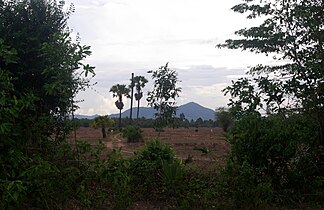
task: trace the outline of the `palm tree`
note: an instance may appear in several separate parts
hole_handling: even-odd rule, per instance
[[[141,91],[143,87],[144,89],[145,85],[148,81],[144,76],[137,76],[135,77],[134,78],[135,87],[137,92],[136,94],[135,92],[135,100],[139,101],[138,102],[137,111],[137,120],[139,116],[140,100],[143,96],[143,93]]]
[[[99,116],[95,118],[94,119],[93,124],[92,122],[91,127],[96,129],[101,128],[103,138],[106,138],[106,133],[105,128],[113,125],[114,123],[115,122],[106,115],[104,116]]]
[[[123,109],[124,105],[123,100],[122,102],[122,97],[124,96],[129,97],[129,95],[130,89],[125,86],[127,85],[123,85],[117,84],[111,87],[110,92],[114,93],[113,94],[113,97],[118,97],[118,99],[115,103],[116,106],[119,110],[120,111],[119,116],[119,127],[121,127],[121,110]]]

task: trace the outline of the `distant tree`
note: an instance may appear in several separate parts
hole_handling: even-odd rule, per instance
[[[216,110],[215,115],[217,126],[222,127],[225,132],[229,131],[228,130],[233,124],[234,123],[232,115],[229,111],[224,108],[226,107],[221,107],[217,109]]]
[[[130,92],[129,88],[125,87],[127,86],[125,85],[116,84],[111,87],[110,92],[114,93],[113,94],[113,97],[118,97],[118,99],[115,103],[116,106],[119,110],[119,127],[121,127],[121,110],[123,109],[124,105],[123,100],[123,96],[129,97],[129,92]]]
[[[203,120],[200,116],[195,122],[195,125],[198,129],[198,127],[202,127],[203,125]]]
[[[137,108],[137,120],[139,117],[140,101],[143,96],[142,87],[143,89],[148,81],[144,76],[135,76],[134,79],[134,83],[136,90],[135,97],[135,101],[136,99],[138,103]]]
[[[157,70],[153,71],[149,71],[148,73],[152,73],[152,77],[154,84],[153,91],[148,92],[148,99],[147,97],[148,104],[152,107],[157,111],[156,116],[156,123],[157,127],[161,128],[164,126],[169,124],[175,116],[177,107],[175,106],[176,102],[175,101],[181,91],[181,87],[177,87],[177,83],[180,82],[177,77],[177,72],[168,68],[168,62],[166,65],[161,67]]]
[[[96,129],[101,128],[103,138],[106,138],[106,127],[111,127],[114,123],[115,122],[106,115],[104,116],[98,116],[95,118],[94,119],[92,125],[91,123],[91,127]]]
[[[181,121],[184,121],[185,119],[185,114],[183,113],[181,113],[180,116],[179,116]]]

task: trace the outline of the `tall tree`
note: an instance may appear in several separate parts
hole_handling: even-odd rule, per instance
[[[29,97],[30,103],[23,108],[19,114],[20,121],[24,138],[24,143],[40,141],[44,134],[49,136],[55,133],[57,137],[63,136],[68,132],[66,124],[72,111],[76,109],[73,98],[81,90],[89,85],[89,79],[83,77],[90,72],[94,74],[93,67],[83,63],[83,59],[91,54],[89,46],[82,46],[78,37],[76,42],[73,42],[67,24],[70,13],[74,11],[73,5],[67,12],[63,12],[63,2],[58,4],[55,0],[44,1],[38,1],[22,0],[20,1],[1,1],[0,6],[0,36],[4,45],[6,45],[15,50],[16,62],[7,63],[3,58],[0,58],[0,67],[1,71],[6,71],[10,76],[13,89],[10,97],[14,97],[18,100]],[[21,127],[16,124],[17,129]]]
[[[157,111],[156,116],[156,123],[157,127],[161,128],[166,125],[170,124],[174,118],[176,114],[176,99],[181,91],[181,87],[176,86],[179,81],[177,77],[178,75],[176,71],[169,68],[167,62],[165,66],[161,66],[158,70],[150,71],[147,73],[152,73],[152,77],[154,84],[153,90],[149,92],[147,98],[148,104],[152,107]]]
[[[123,109],[124,105],[123,100],[123,96],[129,97],[129,95],[130,89],[125,85],[116,84],[111,87],[110,92],[114,93],[113,94],[113,97],[117,97],[118,99],[115,103],[116,106],[119,110],[119,127],[121,127],[121,110]]]
[[[242,78],[237,81],[233,82],[231,86],[226,88],[225,93],[230,93],[232,97],[230,104],[237,114],[248,112],[253,112],[263,109],[269,113],[284,113],[288,110],[295,112],[301,112],[310,117],[318,126],[318,136],[317,145],[323,145],[324,133],[324,52],[323,48],[324,32],[324,5],[322,0],[286,0],[246,1],[232,8],[235,12],[244,13],[248,13],[247,18],[251,19],[262,17],[264,22],[259,26],[239,30],[235,34],[243,38],[234,40],[230,39],[223,44],[217,46],[232,49],[241,49],[273,56],[275,62],[270,65],[264,65],[260,64],[250,69],[249,74],[255,77]]]
[[[134,79],[134,84],[136,89],[135,98],[136,99],[138,103],[137,108],[137,120],[139,117],[140,101],[143,96],[142,87],[143,89],[148,81],[144,76],[135,76]]]
[[[67,26],[67,21],[70,12],[74,12],[72,6],[67,13],[63,9],[63,4],[58,4],[53,0],[1,0],[0,5],[0,152],[1,168],[0,172],[1,186],[8,186],[19,187],[19,192],[1,187],[0,209],[17,209],[22,208],[21,204],[27,201],[27,205],[41,202],[45,207],[49,203],[58,203],[53,199],[49,202],[49,197],[54,198],[54,194],[50,196],[44,195],[45,199],[35,199],[39,194],[32,189],[41,181],[43,190],[48,186],[56,188],[53,184],[48,184],[47,180],[54,180],[61,176],[60,169],[52,164],[61,164],[56,161],[49,163],[58,152],[57,147],[66,134],[70,132],[69,125],[69,115],[77,108],[74,104],[74,96],[81,90],[87,87],[90,81],[86,77],[88,73],[93,73],[94,68],[84,63],[83,59],[91,54],[89,47],[81,45],[79,39],[72,41],[71,33]],[[32,179],[27,178],[31,168],[42,168],[47,165],[47,175],[52,176],[44,182],[39,176],[42,172],[37,171]],[[51,168],[56,168],[55,173]]]

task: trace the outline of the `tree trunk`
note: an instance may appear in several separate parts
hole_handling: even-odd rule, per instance
[[[137,120],[139,118],[139,114],[140,104],[140,100],[138,100],[137,113]]]
[[[119,127],[121,127],[121,110],[120,108],[119,119]]]
[[[101,130],[102,130],[102,134],[103,138],[106,138],[106,134],[105,127],[102,127]]]

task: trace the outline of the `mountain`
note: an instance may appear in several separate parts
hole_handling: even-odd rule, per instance
[[[97,115],[92,115],[90,116],[86,115],[82,115],[76,114],[74,117],[78,119],[93,119],[98,116],[100,115],[95,114]]]
[[[184,113],[186,119],[191,120],[191,119],[196,120],[199,118],[201,118],[204,120],[215,120],[215,111],[211,109],[204,107],[194,102],[189,102],[191,103],[188,103],[178,107],[177,114],[177,116],[178,118],[181,113]]]
[[[201,118],[204,120],[214,120],[215,118],[215,111],[211,109],[202,106],[194,102],[190,102],[190,103],[185,104],[178,107],[176,114],[177,118],[182,113],[184,113],[186,119],[191,120],[198,120],[196,119]],[[149,107],[140,107],[139,118],[145,117],[147,119],[154,118],[156,112],[153,108]],[[131,116],[130,115],[130,109],[127,110],[123,112],[122,113],[122,118]],[[136,107],[132,109],[132,114],[134,120],[136,117],[137,111],[137,107]],[[108,117],[115,118],[119,118],[119,113],[115,114],[113,114]]]

